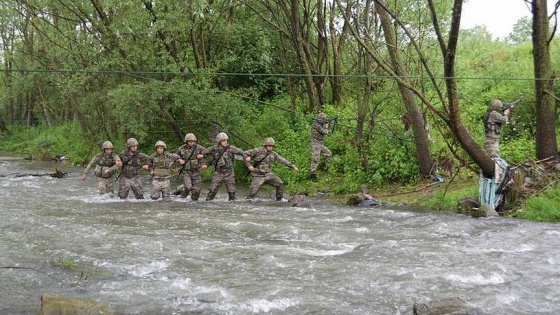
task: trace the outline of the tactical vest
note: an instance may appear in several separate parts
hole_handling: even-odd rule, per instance
[[[127,151],[123,153],[121,157],[123,165],[122,166],[122,173],[125,177],[130,178],[137,176],[138,176],[140,167],[141,167],[138,162],[138,153],[132,154],[132,155]]]
[[[114,166],[115,164],[115,156],[113,152],[112,154],[106,155],[108,154],[103,154],[103,155],[97,162],[97,164],[94,171],[95,176],[104,178],[108,178],[113,176],[114,174],[114,170],[112,170],[106,173],[104,172],[106,168],[110,168]]]
[[[486,115],[485,116],[485,134],[486,136],[490,136],[499,137],[500,133],[501,133],[502,123],[494,121],[491,121],[490,117],[492,116],[490,115],[492,111],[488,111]]]
[[[180,149],[180,154],[181,158],[185,159],[186,165],[185,164],[185,169],[190,170],[196,170],[200,169],[200,165],[199,161],[196,157],[198,153],[196,151],[201,147],[196,144],[191,148],[189,148],[185,145],[183,145]]]
[[[325,136],[326,135],[321,132],[321,129],[324,129],[324,127],[320,122],[316,121],[315,120],[312,124],[311,141],[314,142],[321,142],[324,140]]]
[[[259,173],[265,174],[271,172],[272,170],[272,163],[274,159],[271,153],[266,151],[267,150],[263,150],[259,152],[254,156],[254,161],[253,166],[257,169]]]
[[[228,146],[224,149],[223,149],[218,145],[217,147],[218,149],[214,151],[213,157],[214,159],[214,164],[215,168],[217,171],[221,171],[232,170],[234,166],[234,154],[230,153],[229,150],[229,146]]]
[[[161,155],[155,155],[152,160],[152,165],[153,173],[154,177],[165,177],[171,175],[171,171],[170,169],[173,162],[173,160],[168,152],[165,152]]]

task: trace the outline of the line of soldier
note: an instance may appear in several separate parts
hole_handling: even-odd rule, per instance
[[[245,151],[228,143],[229,137],[225,132],[219,132],[216,137],[216,144],[206,148],[197,143],[196,136],[192,133],[186,134],[184,140],[185,144],[178,148],[175,153],[168,152],[164,141],[157,141],[155,145],[155,152],[150,156],[138,151],[138,141],[134,138],[127,139],[127,149],[119,154],[113,153],[113,144],[109,141],[105,141],[102,145],[102,151],[93,157],[85,169],[81,179],[86,180],[89,170],[94,168],[98,190],[100,194],[114,193],[114,181],[119,180],[118,198],[126,199],[131,189],[136,199],[144,199],[143,190],[139,176],[140,169],[150,171],[152,183],[151,199],[169,199],[171,191],[170,178],[176,176],[171,169],[172,165],[176,162],[181,165],[179,176],[183,174],[183,190],[180,197],[186,198],[190,192],[192,201],[198,201],[201,190],[201,171],[212,165],[215,169],[206,200],[213,200],[222,184],[226,184],[229,201],[236,200],[236,193],[234,167],[235,154],[241,156],[245,164],[251,173],[253,178],[246,198],[251,199],[255,197],[262,185],[266,183],[276,187],[276,201],[281,201],[283,196],[283,182],[277,175],[272,172],[272,163],[277,162],[291,168],[296,172],[300,172],[297,166],[274,151],[275,142],[273,138],[266,138],[262,147],[258,147]],[[120,175],[116,175],[117,169],[121,169]]]

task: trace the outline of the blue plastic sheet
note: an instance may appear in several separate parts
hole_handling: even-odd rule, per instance
[[[497,157],[499,158],[492,158],[495,162],[495,168],[494,177],[490,178],[485,178],[481,172],[479,178],[479,187],[480,205],[486,205],[494,210],[502,203],[505,197],[504,193],[501,188],[503,187],[509,167],[508,163],[504,159]]]

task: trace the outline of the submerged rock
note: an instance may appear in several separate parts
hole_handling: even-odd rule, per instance
[[[101,303],[89,300],[75,298],[49,293],[44,293],[41,297],[42,305],[38,315],[92,315],[96,314],[115,315],[119,314],[107,306]]]
[[[292,207],[310,207],[310,203],[306,196],[302,194],[296,194],[292,196],[287,200],[292,204]]]
[[[414,303],[413,308],[413,315],[484,315],[485,313],[478,309],[468,306],[467,302],[460,298],[457,297],[453,298],[449,298],[421,303]]]
[[[346,204],[348,205],[355,206],[369,207],[370,206],[380,206],[382,205],[381,201],[378,200],[368,195],[362,194],[356,194],[348,197]]]

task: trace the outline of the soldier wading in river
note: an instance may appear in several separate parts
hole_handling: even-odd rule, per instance
[[[183,186],[181,194],[181,198],[186,198],[190,192],[191,194],[191,200],[196,201],[199,199],[201,188],[201,175],[200,171],[202,167],[204,169],[208,166],[200,160],[204,158],[203,152],[206,148],[198,144],[196,137],[193,133],[186,133],[184,141],[186,143],[177,149],[176,154],[180,156],[182,160],[178,161],[182,165],[179,176],[184,173],[183,182]]]
[[[102,145],[102,151],[94,156],[85,169],[81,179],[82,181],[86,180],[88,171],[95,165],[94,173],[95,175],[99,194],[114,193],[114,182],[115,170],[121,167],[122,163],[120,158],[117,154],[113,153],[113,144],[109,141],[105,141]]]
[[[122,169],[121,174],[119,177],[119,189],[118,196],[122,199],[126,199],[131,189],[137,199],[144,199],[143,190],[139,176],[140,167],[149,170],[148,161],[149,156],[143,153],[137,151],[138,147],[138,141],[134,138],[129,138],[127,141],[127,145],[128,149],[121,152],[120,157],[122,161]]]
[[[292,163],[274,151],[275,141],[273,138],[268,138],[264,140],[263,146],[245,151],[246,157],[245,159],[247,167],[252,173],[253,179],[248,194],[247,199],[253,199],[263,184],[268,183],[276,188],[276,201],[281,201],[283,196],[283,182],[277,175],[272,172],[272,166],[273,162],[277,162],[293,169],[294,171],[299,172],[299,169]],[[252,164],[249,162],[253,160]]]
[[[246,156],[243,150],[229,144],[228,141],[229,138],[226,133],[220,132],[216,137],[216,144],[206,149],[203,155],[209,157],[210,163],[214,166],[215,170],[210,187],[209,192],[206,198],[207,201],[214,199],[220,186],[224,183],[226,184],[229,200],[232,201],[236,199],[236,193],[234,167],[235,155],[240,155],[245,161]]]
[[[171,168],[174,162],[180,159],[180,156],[166,151],[167,147],[164,141],[159,140],[155,144],[156,152],[149,157],[149,170],[151,171],[152,179],[152,183],[151,200],[157,200],[161,196],[163,200],[168,200],[170,196],[170,178],[172,174]]]

